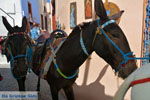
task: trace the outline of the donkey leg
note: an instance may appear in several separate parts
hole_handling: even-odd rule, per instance
[[[52,100],[58,100],[58,91],[59,91],[57,87],[56,86],[55,80],[54,82],[53,79],[49,78],[48,78],[47,82],[48,82],[51,92],[52,98]]]
[[[38,76],[37,90],[39,93],[40,90],[40,76]]]
[[[73,88],[74,87],[71,86],[63,88],[65,93],[68,100],[75,100],[74,95]]]
[[[54,86],[56,85],[51,85],[49,84],[51,92],[52,98],[52,100],[58,100],[58,89]]]
[[[25,91],[25,83],[26,77],[22,77],[21,79],[17,79],[17,80],[19,87],[19,91]]]

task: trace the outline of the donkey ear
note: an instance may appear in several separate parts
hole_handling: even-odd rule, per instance
[[[110,19],[117,20],[121,17],[124,12],[124,10],[121,10],[121,11],[109,17]]]
[[[95,5],[94,3],[96,15],[99,16],[101,20],[109,19],[108,18],[108,17],[106,13],[106,11],[104,7],[104,5],[102,1],[103,0],[95,0]]]
[[[21,29],[24,33],[26,30],[27,22],[27,18],[24,16],[22,20],[22,25]]]
[[[9,33],[13,33],[14,31],[13,27],[8,23],[7,19],[3,16],[2,15],[2,20],[4,25],[8,31]]]

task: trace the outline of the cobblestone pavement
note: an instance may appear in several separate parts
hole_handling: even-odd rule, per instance
[[[17,81],[13,78],[12,74],[9,68],[4,68],[6,66],[6,67],[10,66],[8,64],[6,65],[2,65],[0,64],[1,67],[4,67],[2,68],[0,68],[0,72],[4,79],[1,81],[0,82],[0,91],[18,91],[18,85]],[[52,100],[51,97],[50,89],[48,84],[45,80],[41,79],[41,86],[40,90],[41,88],[39,95],[39,100]],[[34,91],[36,90],[37,82],[38,77],[33,73],[31,73],[27,75],[26,84],[25,82],[26,86],[26,91]],[[63,92],[62,91],[59,93],[59,97],[61,100],[65,100],[65,96]]]

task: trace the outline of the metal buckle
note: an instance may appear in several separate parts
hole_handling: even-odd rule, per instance
[[[102,34],[99,27],[97,27],[96,34],[102,35],[100,34]]]

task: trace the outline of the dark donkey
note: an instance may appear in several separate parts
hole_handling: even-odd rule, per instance
[[[13,27],[9,24],[5,17],[2,17],[3,21],[3,23],[8,31],[8,33],[7,37],[3,40],[1,41],[0,45],[2,45],[2,54],[6,55],[8,63],[9,62],[10,62],[11,70],[13,75],[16,79],[18,83],[20,92],[25,90],[25,82],[27,71],[32,65],[31,64],[32,58],[32,54],[31,41],[26,32],[25,33],[26,29],[27,21],[26,17],[24,17],[22,23],[22,27],[15,26]]]
[[[46,76],[46,79],[50,86],[53,100],[58,100],[58,93],[60,89],[64,90],[68,100],[74,100],[74,95],[72,86],[75,81],[77,77],[77,73],[79,68],[93,51],[94,51],[101,57],[109,64],[110,64],[113,69],[117,72],[118,72],[119,77],[125,78],[130,74],[137,68],[135,60],[130,60],[129,62],[129,57],[134,57],[131,52],[129,45],[126,38],[124,34],[120,28],[115,22],[114,20],[110,20],[107,15],[103,4],[101,0],[95,0],[95,9],[96,13],[100,18],[101,19],[97,20],[81,25],[76,26],[61,47],[56,54],[56,56],[53,60],[53,63],[50,65],[49,70]],[[37,70],[40,65],[36,64],[33,64],[33,71],[38,75]],[[50,49],[47,49],[43,51],[47,51]],[[42,55],[42,57],[46,56],[47,55]],[[33,63],[35,62],[33,58]]]

